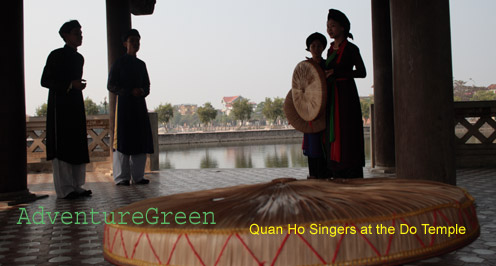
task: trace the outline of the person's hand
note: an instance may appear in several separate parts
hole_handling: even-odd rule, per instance
[[[132,91],[133,96],[137,97],[144,96],[145,94],[144,90],[141,88],[134,88]]]
[[[329,69],[331,70],[326,70],[325,72],[326,78],[327,78],[334,74],[334,69]]]
[[[86,87],[86,80],[82,79],[80,80],[74,80],[71,82],[72,86],[72,88],[80,90],[84,90]]]

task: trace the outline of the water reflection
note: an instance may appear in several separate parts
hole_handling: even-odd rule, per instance
[[[297,139],[288,141],[263,141],[244,143],[236,143],[218,144],[220,143],[193,145],[179,145],[162,147],[159,155],[160,165],[160,169],[187,169],[210,168],[268,168],[303,167],[307,167],[307,158],[302,154],[301,145],[301,140]],[[365,137],[365,150],[367,163],[370,163],[370,139]]]
[[[290,152],[291,156],[290,157],[292,161],[291,162],[294,167],[307,167],[308,163],[307,157],[303,156],[302,157],[302,152],[301,145],[293,145],[291,146],[290,147]]]
[[[287,155],[287,151],[286,151],[288,146],[282,146],[278,151],[277,149],[277,145],[274,145],[273,150],[273,152],[268,153],[265,157],[265,167],[268,168],[279,168],[288,167],[289,165],[288,157]],[[291,145],[289,146],[293,146],[295,145]]]
[[[371,143],[369,135],[364,138],[364,148],[366,164],[370,164],[371,156]]]
[[[218,166],[217,160],[216,160],[210,156],[209,157],[209,152],[207,148],[205,151],[205,155],[202,159],[200,164],[200,168],[217,168]]]
[[[235,168],[253,168],[253,162],[250,154],[245,147],[240,147],[240,148],[236,153],[236,149],[235,152]]]
[[[159,161],[159,165],[160,169],[174,169],[174,166],[173,166],[168,158],[166,158],[165,161]]]

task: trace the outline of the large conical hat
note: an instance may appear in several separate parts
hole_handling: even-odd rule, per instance
[[[302,119],[306,121],[312,121],[317,118],[318,115],[324,112],[327,92],[325,76],[323,70],[313,60],[309,59],[301,62],[295,67],[292,78],[292,95],[295,108]]]
[[[297,130],[304,133],[316,133],[324,130],[326,125],[325,120],[325,112],[320,113],[317,118],[310,122],[306,121],[302,118],[300,116],[296,110],[294,104],[292,90],[290,90],[287,95],[284,104],[284,111],[289,124],[293,126]]]
[[[396,265],[443,254],[468,244],[479,236],[480,230],[473,199],[464,189],[443,183],[419,180],[395,179],[301,180],[285,178],[264,183],[185,193],[143,200],[115,210],[114,224],[109,214],[104,229],[103,253],[107,260],[120,265],[258,265],[267,264],[279,266],[300,265]]]

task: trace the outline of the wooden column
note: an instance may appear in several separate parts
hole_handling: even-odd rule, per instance
[[[4,10],[8,10],[0,18],[0,22],[3,26],[3,35],[8,37],[0,42],[0,49],[4,52],[0,54],[0,86],[2,94],[0,98],[0,123],[3,128],[0,132],[0,201],[5,202],[9,205],[14,205],[29,202],[41,198],[47,197],[47,195],[37,195],[30,193],[27,187],[27,163],[26,130],[25,92],[24,73],[23,15],[23,1],[6,1],[3,6]]]
[[[396,172],[398,178],[424,179],[456,184],[454,137],[453,127],[454,119],[450,25],[449,0],[391,0],[390,6],[391,12],[393,55],[394,118],[395,130]]]
[[[24,68],[23,23],[23,1],[5,1],[2,8],[7,11],[0,16],[0,24],[4,25],[2,34],[5,38],[0,43],[0,48],[2,52],[0,55],[0,75],[2,96],[0,98],[0,123],[3,127],[0,131],[0,139],[1,143],[0,152],[0,193],[7,193],[27,191],[27,166],[26,143],[26,122],[25,99]]]
[[[158,128],[158,114],[155,112],[150,112],[149,115],[153,139],[154,154],[149,154],[150,168],[151,171],[156,171],[160,170],[159,161],[159,155],[160,151],[159,149]]]
[[[375,166],[373,171],[386,172],[394,172],[395,162],[394,122],[393,88],[392,67],[391,30],[389,0],[371,0],[372,22],[373,52],[374,82],[374,122],[373,133],[374,160]]]
[[[120,0],[106,0],[107,31],[108,61],[108,68],[109,72],[113,63],[120,57],[124,55],[126,51],[121,38],[124,33],[131,29],[131,15],[129,9],[129,2]],[[116,98],[115,94],[109,92],[109,108],[110,140],[111,140],[110,144],[113,148],[113,142],[115,118],[115,102]]]

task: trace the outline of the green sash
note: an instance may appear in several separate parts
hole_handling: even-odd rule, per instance
[[[330,92],[330,103],[329,126],[329,139],[331,143],[335,140],[334,125],[335,101],[334,97],[335,95],[334,91],[335,85],[335,78],[331,76],[326,80],[331,83],[330,84],[330,89],[329,94]],[[337,50],[334,50],[332,54],[327,58],[326,63],[326,67],[327,69],[332,61],[333,61],[337,54]]]

